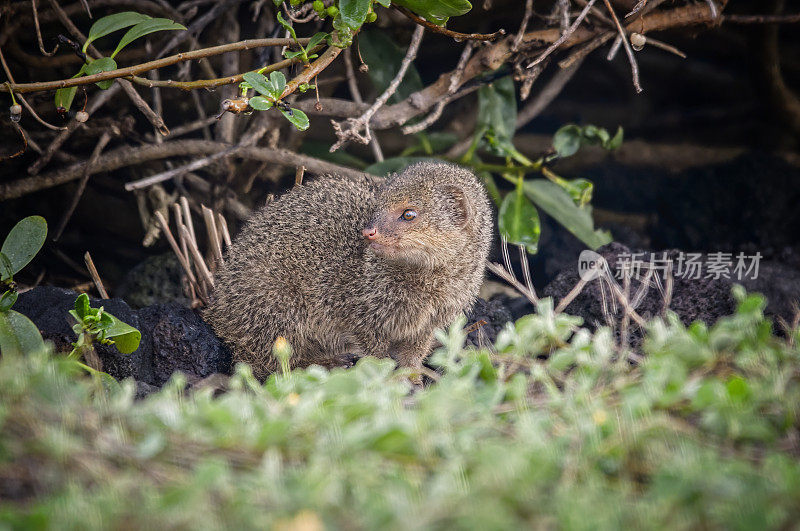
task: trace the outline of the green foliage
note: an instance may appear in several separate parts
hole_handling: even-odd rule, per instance
[[[800,411],[799,347],[773,335],[761,312],[764,299],[737,292],[739,311],[710,328],[697,324],[685,328],[675,317],[652,321],[638,367],[619,357],[608,328],[593,334],[580,327],[580,319],[553,312],[552,301],[543,299],[538,312],[508,325],[495,343],[496,352],[463,348],[463,320],[439,335],[442,345],[430,360],[442,372],[438,382],[412,395],[404,371],[393,371],[392,360],[361,359],[353,369],[327,371],[317,367],[272,376],[262,386],[245,366],[238,366],[227,391],[216,397],[211,390],[185,391],[185,379],[178,375],[159,393],[135,402],[133,381],[99,394],[91,380],[77,377],[74,364],[44,352],[0,360],[0,483],[15,486],[14,496],[0,500],[0,519],[12,528],[124,528],[526,529],[544,525],[556,529],[789,529],[800,519],[800,465],[796,458]]]
[[[104,57],[94,60],[89,59],[72,78],[114,70],[118,68],[113,58],[126,46],[137,39],[158,31],[177,30],[186,30],[184,26],[166,18],[153,18],[144,14],[128,11],[105,16],[99,19],[91,26],[87,39],[82,48],[82,52],[85,54],[90,44],[95,40],[125,28],[130,28],[123,36],[110,57]],[[54,100],[54,105],[58,108],[69,110],[73,101],[77,87],[57,89]],[[105,80],[95,84],[102,89],[107,89],[113,84],[113,80]]]
[[[24,354],[42,349],[44,344],[40,333],[33,323],[25,316],[11,309],[18,296],[13,276],[28,264],[40,250],[47,236],[47,224],[44,218],[37,216],[29,216],[19,221],[7,235],[0,249],[0,282],[8,287],[0,296],[0,354],[11,356]]]
[[[138,349],[142,334],[135,328],[127,324],[105,311],[103,307],[97,308],[91,308],[88,296],[84,293],[78,296],[75,302],[74,309],[68,312],[76,321],[73,330],[77,337],[77,341],[73,345],[73,349],[69,356],[78,357],[84,349],[91,348],[94,341],[115,346],[122,354],[129,354],[134,352]]]
[[[258,72],[248,72],[243,75],[244,82],[239,85],[245,90],[251,88],[262,95],[249,98],[249,104],[254,110],[264,111],[276,106],[285,118],[301,131],[307,130],[310,124],[308,117],[303,111],[290,107],[281,100],[286,84],[286,79],[283,73],[273,70],[268,78]]]
[[[0,249],[0,281],[6,281],[10,279],[30,262],[42,247],[47,236],[47,222],[40,216],[29,216],[19,221],[12,229],[6,237]]]
[[[562,127],[554,134],[553,147],[558,157],[568,157],[574,155],[583,145],[600,145],[609,151],[618,149],[621,145],[623,140],[623,130],[619,126],[613,138],[607,130],[593,125],[589,125],[582,127],[573,124],[569,124]]]
[[[591,215],[591,210],[589,206],[578,207],[573,198],[558,184],[542,179],[526,180],[523,186],[524,191],[527,196],[580,240],[591,248],[595,249],[612,241],[611,235],[607,231],[595,229]]]
[[[447,22],[448,18],[454,16],[459,16],[465,14],[471,10],[472,6],[469,1],[465,0],[392,0],[394,4],[405,7],[435,24],[442,25]]]
[[[506,194],[498,212],[498,225],[500,233],[510,243],[524,246],[529,253],[535,254],[538,250],[538,244],[540,233],[540,222],[537,209],[523,193],[522,179],[518,180],[518,185],[513,193]]]

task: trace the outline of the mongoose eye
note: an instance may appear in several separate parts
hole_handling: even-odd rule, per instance
[[[401,214],[401,219],[405,221],[411,221],[417,217],[417,213],[415,210],[411,209],[407,209]]]

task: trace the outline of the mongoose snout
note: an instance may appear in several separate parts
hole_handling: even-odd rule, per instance
[[[426,162],[413,165],[385,180],[365,177],[356,180],[327,175],[295,188],[252,215],[235,241],[223,266],[218,270],[213,298],[204,315],[219,336],[232,348],[234,360],[250,363],[256,376],[262,378],[279,367],[271,352],[276,337],[285,337],[294,350],[289,365],[300,368],[313,364],[331,367],[349,364],[353,356],[393,357],[401,366],[419,367],[432,348],[434,329],[449,325],[456,316],[473,304],[481,283],[493,225],[489,203],[483,186],[470,171],[452,164]]]

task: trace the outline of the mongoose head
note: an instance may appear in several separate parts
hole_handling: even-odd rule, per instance
[[[387,260],[422,267],[449,266],[465,258],[465,253],[476,253],[489,243],[492,227],[491,214],[488,200],[483,186],[469,170],[450,164],[434,162],[424,162],[410,166],[398,174],[390,176],[378,192],[376,209],[371,220],[363,230],[363,234],[368,243],[368,252]]]

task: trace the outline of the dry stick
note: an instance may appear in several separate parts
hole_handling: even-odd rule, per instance
[[[717,19],[718,19],[719,15],[719,13],[718,9],[714,0],[706,0],[707,5],[708,5],[711,12],[712,18]]]
[[[197,280],[189,264],[187,257],[182,252],[170,230],[168,223],[161,212],[157,211],[156,210],[155,215],[167,240],[182,266],[187,277],[191,283],[197,284]]]
[[[533,0],[526,0],[525,12],[518,32],[511,47],[511,51],[514,52],[518,51],[520,43],[521,44],[528,25],[533,12]]]
[[[77,206],[86,188],[89,179],[92,174],[92,168],[97,162],[103,150],[112,137],[111,131],[105,131],[98,141],[85,167],[84,173],[68,208],[65,212],[60,222],[53,238],[53,241],[58,241]]]
[[[0,50],[0,63],[8,79],[9,80],[0,86],[0,92],[4,87],[7,92],[17,92],[12,89],[14,85],[14,79],[10,70],[6,62],[1,47]],[[55,130],[62,130],[66,127],[58,127],[50,124],[42,119],[35,111],[32,107],[21,94],[16,94],[16,95],[25,107],[38,122],[50,129]]]
[[[216,153],[230,147],[229,145],[201,140],[178,140],[157,144],[148,144],[136,147],[126,146],[107,152],[96,164],[96,172],[112,171],[124,167],[144,162],[178,156],[183,157],[203,156]],[[331,173],[349,177],[364,177],[364,172],[355,169],[297,153],[284,149],[275,149],[263,146],[249,146],[236,153],[236,157],[269,163],[281,166],[294,168],[299,165],[305,165],[308,171],[318,174]],[[78,163],[41,175],[17,179],[9,182],[0,182],[0,200],[17,198],[33,192],[62,184],[80,178],[83,174],[85,163]]]
[[[84,256],[85,262],[91,277],[102,299],[109,299],[109,296],[105,288],[92,259],[89,252],[87,251]]]
[[[223,239],[226,245],[226,249],[230,249],[232,243],[230,234],[228,228],[227,223],[224,217],[221,213],[217,213],[218,218],[219,226],[221,230]]]
[[[348,119],[348,130],[342,130],[341,124],[331,121],[338,140],[330,149],[330,152],[334,152],[344,145],[347,141],[354,139],[363,144],[367,144],[371,138],[369,122],[372,117],[396,91],[405,75],[408,68],[415,58],[424,33],[424,26],[418,25],[415,29],[409,47],[397,73],[387,89],[380,95],[369,109],[361,117],[354,119]],[[362,136],[359,130],[363,128],[365,132]]]
[[[750,16],[744,15],[724,15],[722,18],[723,21],[728,23],[743,24],[774,24],[795,23],[800,22],[800,13],[796,14],[786,15],[754,15]]]
[[[625,19],[632,16],[636,14],[644,8],[647,4],[648,0],[639,0],[629,13],[625,15]]]
[[[625,298],[620,287],[613,278],[609,271],[601,268],[601,274],[607,281],[608,285],[611,289],[612,292],[620,302],[626,313],[629,313],[632,319],[643,328],[646,328],[646,323],[642,317],[632,308],[630,304]]]
[[[520,257],[520,261],[522,265],[523,277],[525,284],[529,291],[535,293],[532,281],[529,264],[528,260],[527,251],[524,245],[517,245]]]
[[[639,76],[638,65],[624,29],[620,23],[618,18],[609,0],[603,0],[616,26],[618,31],[630,63],[633,81],[633,84],[637,93],[641,93],[643,89],[642,88],[639,81]]]
[[[196,234],[194,229],[193,222],[189,205],[187,198],[184,196],[179,197],[179,202],[182,209],[183,217],[185,221],[185,225],[187,228],[192,240],[196,243]]]
[[[31,0],[31,4],[33,15],[34,24],[36,33],[38,45],[41,53],[46,56],[49,57],[53,56],[56,52],[58,48],[57,44],[52,52],[47,52],[44,48],[39,22],[37,5],[36,0]]]
[[[584,288],[588,282],[581,277],[578,282],[567,295],[560,300],[559,303],[555,309],[555,314],[558,314],[564,311],[568,306],[581,292]]]
[[[215,116],[210,117],[205,117],[189,123],[170,129],[170,138],[173,139],[195,131],[206,127],[216,122],[217,120]],[[147,141],[155,141],[154,135],[148,133],[144,136]]]
[[[200,276],[207,285],[207,291],[209,292],[214,286],[214,282],[210,272],[197,246],[196,242],[189,233],[185,226],[181,226],[180,229],[181,233],[187,240],[187,244],[196,266],[200,272]]]
[[[589,1],[570,27],[562,33],[560,37],[554,42],[541,54],[532,62],[526,68],[531,68],[540,63],[567,40],[578,28],[594,4],[596,0],[589,0]]]
[[[207,166],[220,159],[235,153],[242,146],[236,145],[204,158],[196,160],[188,164],[144,178],[126,183],[124,187],[126,191],[131,191],[148,187],[174,178],[184,174]]]
[[[302,165],[297,167],[295,175],[295,181],[294,185],[295,187],[303,185],[302,184],[305,171],[305,166],[302,166]]]
[[[218,234],[214,215],[213,211],[204,205],[201,205],[202,213],[205,221],[208,238],[211,249],[217,264],[221,264],[224,263],[221,245]]]
[[[49,163],[52,158],[62,145],[67,141],[74,131],[78,129],[82,124],[73,118],[68,124],[65,130],[59,133],[51,142],[45,150],[41,157],[32,164],[27,170],[29,174],[36,175],[43,167]],[[98,110],[113,96],[122,88],[119,86],[114,86],[98,95],[88,106],[86,111],[90,116]]]
[[[188,291],[193,303],[198,300],[198,296],[201,291],[195,278],[187,276]],[[183,226],[182,215],[182,211],[181,207],[177,202],[172,204],[176,224],[176,228]],[[189,255],[188,247],[184,238],[180,236],[180,250],[190,269],[191,269],[191,261],[188,259]]]
[[[450,84],[445,98],[436,104],[434,110],[419,123],[401,128],[404,135],[417,133],[425,129],[439,119],[442,113],[444,108],[450,101],[449,97],[453,95],[457,91],[460,81],[474,45],[473,41],[468,41],[464,49],[463,49],[455,70],[451,74]]]
[[[352,62],[352,54],[350,48],[349,48],[344,51],[343,55],[345,66],[346,77],[351,96],[356,103],[361,104],[363,103],[363,99],[359,91]],[[377,137],[373,137],[370,141],[370,146],[377,162],[383,161],[384,157],[379,143]]]
[[[629,342],[628,331],[630,320],[630,316],[626,311],[623,315],[620,327],[620,352],[623,353],[628,350]],[[630,263],[623,268],[623,293],[627,301],[630,301],[631,278]],[[619,359],[623,359],[621,355]]]
[[[664,301],[661,313],[662,315],[666,314],[667,309],[668,310],[672,300],[673,293],[674,281],[672,273],[673,267],[673,263],[671,259],[668,259],[665,271],[665,288]]]
[[[460,42],[466,40],[489,41],[493,41],[505,34],[505,30],[501,29],[491,34],[480,34],[476,33],[468,34],[452,31],[426,20],[407,9],[400,6],[394,5],[393,7],[400,12],[413,21],[418,25],[428,29],[435,33],[446,35]]]
[[[500,264],[492,263],[487,260],[485,265],[488,269],[511,285],[516,289],[532,303],[534,307],[538,307],[539,302],[536,294],[531,292]]]

